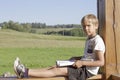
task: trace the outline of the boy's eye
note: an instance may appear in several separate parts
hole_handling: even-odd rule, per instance
[[[87,25],[89,27],[92,25]]]

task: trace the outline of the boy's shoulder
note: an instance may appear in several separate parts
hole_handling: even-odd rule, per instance
[[[103,40],[101,36],[100,35],[96,35],[93,39],[94,40]]]

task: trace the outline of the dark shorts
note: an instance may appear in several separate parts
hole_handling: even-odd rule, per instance
[[[93,76],[90,72],[87,71],[86,67],[76,68],[72,67],[68,67],[68,80],[85,80],[90,77]]]

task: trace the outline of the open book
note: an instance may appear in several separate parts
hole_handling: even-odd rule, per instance
[[[57,60],[56,63],[56,65],[60,67],[65,66],[69,66],[73,65],[75,61],[67,60]]]

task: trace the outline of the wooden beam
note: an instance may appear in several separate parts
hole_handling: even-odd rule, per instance
[[[120,74],[113,74],[112,76],[112,80],[120,80]]]
[[[49,78],[27,78],[19,79],[15,77],[10,77],[2,78],[1,76],[0,80],[67,80],[63,77],[59,77]]]
[[[120,46],[120,34],[119,36],[120,32],[120,7],[119,9],[120,5],[120,0],[97,0],[98,2],[98,16],[100,24],[99,34],[100,32],[100,34],[103,38],[105,42],[106,47],[105,60],[105,64],[103,72],[104,76],[105,74],[104,79],[109,79],[112,73],[113,74],[120,74],[120,49],[119,50]]]
[[[98,74],[98,75],[93,76],[87,79],[88,80],[101,80],[102,78],[102,74]]]
[[[63,77],[56,77],[52,78],[32,78],[20,79],[16,79],[19,80],[65,80],[65,78]]]
[[[115,14],[114,18],[115,17],[114,21],[115,19],[114,23],[115,22],[114,26],[115,34],[115,40],[116,44],[115,42],[116,46],[116,60],[118,61],[116,63],[117,67],[116,65],[117,71],[117,73],[120,74],[120,48],[119,50],[120,46],[120,41],[119,43],[120,39],[120,34],[119,36],[120,32],[120,0],[115,0],[114,3],[115,10],[114,11],[114,16]]]

